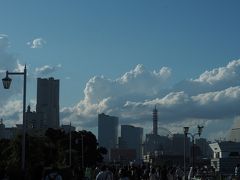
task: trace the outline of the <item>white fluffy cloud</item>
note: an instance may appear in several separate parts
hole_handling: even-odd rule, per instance
[[[20,63],[16,56],[13,54],[8,52],[7,49],[9,46],[9,40],[7,35],[0,34],[0,73],[1,79],[5,77],[6,75],[6,70],[11,71],[21,71],[23,67]],[[11,98],[15,95],[21,93],[22,83],[19,81],[17,80],[21,77],[14,77],[15,81],[12,84],[10,89],[8,90],[4,90],[2,86],[3,85],[0,85],[1,89],[0,98],[0,105],[1,105],[5,104],[7,100]]]
[[[13,80],[11,86],[11,88],[7,90],[3,89],[2,83],[1,81],[0,88],[0,117],[4,119],[4,122],[5,120],[9,121],[5,124],[11,125],[15,125],[17,119],[18,123],[21,118],[22,120],[21,113],[22,115],[21,108],[22,100],[18,101],[19,97],[22,97],[22,86],[23,84],[21,80],[22,77],[17,76],[11,77]],[[5,77],[6,75],[6,70],[10,71],[11,72],[18,72],[23,71],[24,65],[21,64],[17,57],[12,53],[10,53],[6,50],[9,46],[9,40],[7,35],[0,34],[0,73],[1,79]]]
[[[38,75],[42,76],[46,76],[56,71],[62,67],[62,66],[63,65],[59,64],[55,66],[45,65],[41,67],[38,67],[35,69],[35,73]]]
[[[225,67],[215,68],[216,69],[206,71],[199,76],[199,77],[195,79],[185,80],[175,85],[173,89],[176,91],[183,91],[187,93],[192,95],[196,95],[200,93],[204,93],[208,92],[215,91],[223,90],[229,87],[232,87],[240,85],[240,60],[234,60],[230,62]]]
[[[85,98],[79,102],[76,106],[69,108],[64,108],[62,112],[63,121],[75,121],[77,124],[91,126],[89,127],[96,126],[96,119],[97,113],[105,112],[106,113],[111,113],[116,115],[120,115],[120,113],[124,107],[124,105],[128,100],[137,101],[151,97],[156,96],[161,92],[161,88],[170,76],[171,70],[165,67],[160,69],[158,72],[154,71],[152,72],[145,69],[143,65],[137,65],[134,69],[129,71],[119,78],[114,80],[108,79],[102,76],[100,77],[95,76],[88,81],[84,90]],[[81,119],[84,119],[84,121],[77,121]]]
[[[232,61],[225,67],[216,68],[210,71],[206,71],[202,74],[196,79],[192,81],[206,83],[213,85],[214,84],[225,82],[233,82],[238,79],[239,79],[240,75],[240,62],[239,60],[236,60]]]
[[[42,38],[35,38],[37,39],[33,39],[32,41],[27,42],[27,45],[31,48],[35,49],[38,48],[42,48],[47,42]]]
[[[181,82],[167,92],[164,89],[166,82],[171,77],[171,68],[164,67],[157,71],[149,71],[145,69],[143,65],[138,65],[132,70],[126,73],[122,76],[114,80],[103,77],[96,76],[90,79],[87,83],[84,91],[85,97],[76,106],[63,108],[61,113],[63,121],[71,121],[78,126],[85,128],[93,127],[97,127],[97,114],[103,112],[112,115],[119,116],[121,124],[129,123],[151,128],[152,117],[151,112],[156,104],[159,112],[159,120],[161,125],[169,127],[172,131],[182,131],[182,127],[190,122],[196,125],[200,122],[206,126],[206,129],[218,131],[212,122],[226,124],[226,122],[231,124],[234,117],[240,114],[239,108],[240,102],[240,72],[239,66],[240,60],[234,60],[225,67],[217,68],[203,73],[196,79],[192,79]],[[222,129],[222,132],[227,132],[227,129]],[[229,128],[232,126],[222,126]]]
[[[8,125],[15,126],[16,122],[17,123],[22,123],[22,100],[9,100],[11,101],[7,101],[5,105],[0,109],[0,117],[4,119],[4,123]],[[16,121],[17,119],[17,122]]]

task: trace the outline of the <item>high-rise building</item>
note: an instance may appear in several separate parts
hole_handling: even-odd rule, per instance
[[[98,140],[99,146],[104,147],[110,152],[110,150],[116,148],[118,143],[118,117],[106,115],[103,112],[102,114],[98,114]]]
[[[124,149],[134,149],[136,152],[136,160],[138,160],[142,159],[142,154],[143,136],[143,128],[137,127],[135,127],[131,125],[121,125],[121,143],[119,144],[119,148]]]
[[[153,110],[153,133],[154,135],[158,135],[158,112],[156,108],[156,104],[155,107]]]
[[[52,78],[46,79],[38,78],[37,81],[37,102],[36,109],[37,113],[42,113],[43,117],[43,119],[42,123],[44,128],[59,128],[59,80],[55,80],[55,79],[51,77]]]

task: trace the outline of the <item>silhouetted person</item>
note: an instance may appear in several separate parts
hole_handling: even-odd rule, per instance
[[[113,180],[113,174],[109,171],[105,165],[104,164],[101,168],[101,170],[96,177],[96,180]]]
[[[51,171],[46,175],[44,180],[62,180],[62,177],[59,173],[59,172],[58,168],[54,167],[53,167]]]
[[[168,180],[168,172],[166,167],[165,164],[161,170],[161,177],[160,175],[161,180]]]
[[[237,165],[234,170],[234,173],[237,180],[240,179],[240,164],[237,164]]]

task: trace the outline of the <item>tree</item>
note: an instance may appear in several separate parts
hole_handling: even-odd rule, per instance
[[[45,131],[45,136],[36,136],[26,134],[26,169],[29,179],[40,179],[42,174],[43,167],[55,165],[61,168],[69,166],[69,143],[70,138],[69,134],[59,129],[49,129]],[[81,131],[77,132],[75,131],[71,133],[72,157],[72,165],[81,166],[83,161],[85,167],[88,166],[95,166],[97,163],[102,162],[103,158],[102,155],[106,153],[106,149],[101,147],[99,149],[98,146],[97,139],[93,133],[89,131]],[[9,175],[15,176],[11,178],[19,179],[21,172],[21,160],[22,138],[21,136],[17,136],[11,140],[1,139],[0,142],[0,173],[5,170],[6,170]]]

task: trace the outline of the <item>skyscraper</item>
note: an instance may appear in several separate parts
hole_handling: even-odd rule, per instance
[[[136,150],[136,160],[140,160],[142,158],[142,154],[143,136],[143,128],[137,127],[135,127],[131,125],[121,125],[121,138],[122,144],[118,144],[120,145],[119,148],[125,148],[132,149]]]
[[[153,110],[153,133],[154,135],[158,135],[158,112],[156,108],[156,104],[155,107]]]
[[[98,140],[99,146],[105,147],[110,153],[110,150],[117,147],[118,141],[118,117],[106,115],[103,112],[102,114],[98,114]]]
[[[38,78],[37,81],[37,101],[36,110],[38,113],[42,113],[43,117],[43,127],[46,128],[59,128],[59,80],[55,80],[55,79],[51,77],[52,78],[46,79]]]

